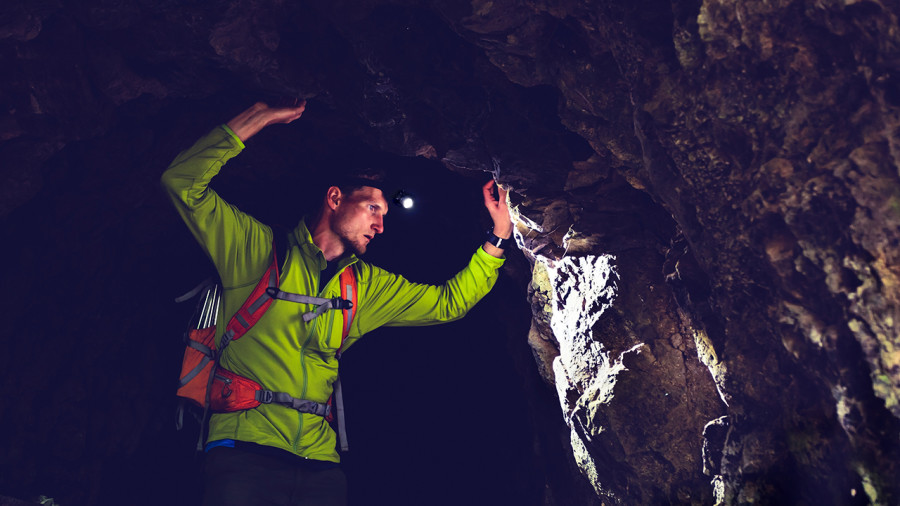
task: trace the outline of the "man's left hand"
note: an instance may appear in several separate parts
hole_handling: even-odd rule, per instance
[[[507,201],[508,191],[504,189],[492,179],[483,186],[484,203],[493,221],[493,234],[502,239],[507,239],[511,237],[513,228],[509,213],[509,209]],[[503,250],[495,247],[490,243],[486,243],[484,248],[486,252],[494,256],[501,257]],[[496,185],[498,197],[495,197],[493,190]]]
[[[507,200],[508,190],[504,189],[493,180],[483,185],[484,203],[493,221],[494,225],[493,231],[496,236],[505,239],[510,237],[512,233],[512,223],[509,214],[509,210]],[[493,190],[494,186],[497,187],[499,199],[494,197]]]

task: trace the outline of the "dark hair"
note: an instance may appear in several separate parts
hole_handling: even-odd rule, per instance
[[[338,176],[331,185],[336,186],[345,194],[351,194],[355,191],[365,186],[375,187],[385,192],[386,173],[383,169],[370,167],[352,169]]]
[[[305,193],[311,193],[310,197],[302,207],[303,213],[315,217],[321,210],[323,199],[331,186],[337,186],[343,194],[348,195],[365,186],[371,186],[386,192],[387,173],[384,169],[368,167],[361,168],[355,167],[353,168],[337,168],[333,173],[326,175],[321,175],[313,182],[312,186],[306,189]]]

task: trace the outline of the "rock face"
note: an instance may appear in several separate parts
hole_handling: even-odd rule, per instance
[[[84,1],[43,1],[0,7],[0,180],[0,214],[11,260],[17,267],[2,274],[5,306],[13,316],[4,330],[4,371],[39,354],[53,374],[31,369],[4,379],[3,445],[9,460],[0,467],[0,493],[32,493],[50,480],[73,501],[98,504],[110,463],[128,461],[163,424],[151,414],[171,392],[151,386],[163,362],[143,324],[166,307],[160,297],[143,301],[137,315],[127,301],[56,309],[76,285],[86,305],[132,286],[106,267],[127,265],[128,277],[147,279],[154,294],[192,268],[159,280],[154,260],[191,242],[154,193],[161,169],[188,140],[254,100],[293,95],[310,99],[303,125],[262,138],[245,163],[255,170],[224,182],[226,188],[264,187],[267,181],[289,182],[270,192],[285,201],[304,179],[284,167],[328,162],[342,139],[389,153],[430,159],[429,169],[468,176],[488,172],[510,188],[522,258],[512,253],[506,271],[531,305],[531,322],[510,323],[514,343],[527,343],[543,383],[526,380],[533,371],[518,364],[528,390],[535,462],[544,462],[531,504],[900,504],[900,232],[900,2],[886,0],[676,1],[322,1],[106,2]],[[59,379],[136,353],[147,357],[137,369],[120,364],[86,383]],[[121,406],[105,418],[92,417],[83,407],[112,398]],[[46,433],[55,452],[49,464],[32,453]],[[134,341],[94,331],[111,319]],[[71,414],[60,428],[49,422],[58,409]],[[35,328],[50,307],[64,316]],[[65,464],[93,454],[78,472]],[[21,295],[36,284],[47,288],[32,296]],[[260,203],[260,215],[279,210]]]

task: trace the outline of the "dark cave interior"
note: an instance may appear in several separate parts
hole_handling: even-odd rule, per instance
[[[197,504],[196,425],[174,431],[174,387],[183,349],[180,337],[192,309],[172,300],[211,273],[211,266],[159,187],[159,177],[179,151],[256,101],[309,100],[301,120],[267,128],[212,183],[226,200],[266,223],[293,226],[335,166],[364,163],[382,167],[418,198],[413,211],[392,210],[365,260],[418,282],[439,283],[455,273],[482,242],[490,221],[481,203],[480,185],[492,177],[509,188],[517,239],[494,290],[462,321],[431,327],[377,330],[354,346],[343,362],[351,450],[344,458],[352,504],[587,504],[897,504],[900,499],[900,177],[900,3],[894,0],[662,1],[473,0],[469,1],[93,0],[34,0],[0,4],[0,226],[6,238],[0,280],[5,318],[1,327],[0,504],[32,504],[43,494],[62,504]]]

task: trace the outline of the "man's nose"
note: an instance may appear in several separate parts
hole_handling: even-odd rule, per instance
[[[383,217],[379,216],[372,225],[372,229],[378,234],[383,233],[384,229]]]

